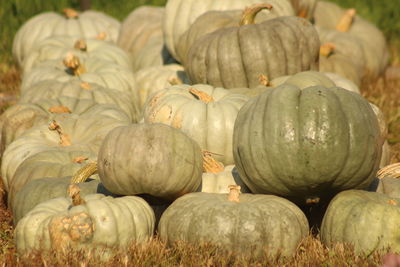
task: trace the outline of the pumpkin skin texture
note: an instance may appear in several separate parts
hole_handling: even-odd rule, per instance
[[[8,187],[8,205],[12,210],[14,207],[15,195],[28,183],[31,181],[43,178],[52,178],[52,179],[65,176],[72,176],[77,172],[87,163],[96,159],[97,155],[94,153],[82,151],[64,151],[60,149],[56,150],[53,149],[37,153],[29,157],[20,164],[12,178],[9,180]],[[99,180],[98,174],[91,175],[91,178]]]
[[[94,249],[92,248],[100,249],[104,247],[126,247],[133,242],[141,243],[146,241],[152,236],[154,229],[154,214],[151,208],[143,199],[133,196],[127,196],[119,198],[106,197],[100,194],[91,194],[84,197],[85,204],[74,206],[71,207],[71,198],[58,198],[49,200],[38,205],[19,221],[15,229],[15,239],[18,253],[24,253],[34,249],[44,250],[52,248],[58,250],[75,249],[79,250],[85,248]]]
[[[54,198],[63,197],[68,197],[67,190],[72,177],[68,176],[69,177],[55,178],[42,178],[30,181],[16,194],[12,210],[13,212],[13,221],[14,225],[17,225],[18,221],[22,218],[38,204]],[[92,194],[101,194],[115,196],[106,190],[99,180],[88,179],[86,182],[77,184],[79,187],[81,196]]]
[[[337,74],[342,76],[355,83],[356,86],[360,86],[363,75],[359,68],[355,65],[349,57],[341,54],[337,54],[333,53],[332,55],[325,56],[321,55],[319,64],[321,72],[329,72]]]
[[[285,75],[289,75],[308,70],[318,70],[318,61],[320,45],[318,34],[312,25],[304,19],[297,17],[280,17],[258,24],[252,24],[221,29],[202,37],[190,48],[185,67],[190,79],[194,83],[202,83],[225,88],[245,87],[252,88],[260,85],[259,76],[264,75],[271,79]]]
[[[192,0],[169,0],[166,5],[165,9],[164,28],[164,35],[166,46],[173,57],[177,59],[176,47],[180,37],[200,15],[208,11],[215,10],[225,10],[242,9],[253,4],[268,3],[273,6],[272,12],[273,12],[281,16],[290,16],[295,14],[289,1],[285,0],[281,1],[272,0],[268,1],[244,0],[219,0],[221,1],[207,0],[200,1]]]
[[[331,201],[322,222],[321,233],[321,239],[323,243],[329,247],[334,245],[337,242],[353,244],[356,254],[369,255],[377,250],[390,248],[391,251],[395,253],[400,251],[398,222],[400,219],[399,199],[390,197],[380,193],[357,190],[349,190],[340,193]]]
[[[92,83],[83,82],[78,79],[74,79],[69,81],[63,82],[52,80],[44,80],[39,82],[34,85],[29,87],[29,90],[24,91],[21,95],[19,101],[21,103],[35,103],[43,98],[50,99],[55,99],[64,96],[81,99],[86,99],[91,100],[99,104],[114,104],[124,111],[131,119],[135,123],[138,119],[138,112],[137,108],[131,100],[133,98],[131,92],[123,92],[111,89]]]
[[[24,23],[17,32],[14,38],[12,51],[14,57],[20,65],[29,53],[38,42],[48,37],[63,35],[78,36],[82,38],[94,38],[101,33],[104,32],[108,38],[114,42],[116,42],[120,27],[120,23],[115,19],[101,12],[89,10],[79,14],[78,17],[71,16],[71,17],[60,15],[54,12],[47,12],[36,15]]]
[[[168,87],[175,83],[180,84],[189,84],[190,82],[182,66],[177,64],[170,64],[168,65],[153,67],[144,68],[135,73],[135,77],[138,89],[136,92],[138,93],[139,105],[140,109],[143,110],[146,101],[150,95],[157,91],[159,91]]]
[[[222,88],[215,88],[209,85],[196,84],[192,86],[183,84],[169,87],[152,95],[146,105],[144,111],[144,121],[147,123],[163,123],[172,126],[181,130],[189,136],[199,144],[202,150],[206,150],[215,153],[214,158],[225,165],[233,164],[232,143],[233,128],[237,114],[241,107],[248,101],[249,97],[239,94],[234,94]],[[213,99],[212,101],[203,100],[190,91],[194,89],[199,91],[199,94],[204,93]]]
[[[213,193],[229,193],[229,185],[238,185],[241,187],[240,192],[243,193],[252,193],[243,182],[240,177],[234,165],[227,165],[223,171],[217,173],[207,172],[202,173],[202,182],[198,192]]]
[[[200,193],[192,193],[179,198],[170,205],[162,216],[158,228],[159,236],[170,245],[177,241],[184,241],[196,244],[205,242],[220,245],[225,249],[240,253],[252,252],[256,255],[262,255],[263,249],[267,249],[267,254],[274,255],[280,250],[283,256],[291,256],[301,240],[308,234],[309,229],[306,217],[297,206],[285,199],[271,195],[240,194],[239,203],[228,200],[228,194]]]
[[[323,200],[330,197],[336,193],[350,188],[365,188],[369,186],[378,168],[381,154],[382,141],[377,119],[370,105],[362,96],[337,87],[326,88],[322,86],[315,86],[301,89],[292,85],[284,84],[278,87],[268,90],[257,98],[253,98],[242,107],[235,122],[233,141],[233,152],[236,166],[242,179],[254,193],[266,193],[279,195],[290,199],[300,204],[306,204],[310,198],[319,198]]]
[[[61,134],[56,130],[49,129],[49,127],[58,128],[53,122],[48,122],[51,124],[40,125],[33,127],[26,131],[9,145],[4,152],[2,160],[1,175],[6,188],[10,180],[18,167],[24,160],[33,155],[42,151],[57,149],[68,151],[84,151],[97,153],[105,136],[113,129],[119,126],[129,125],[130,121],[123,121],[96,115],[86,116],[77,116],[72,114],[66,118],[57,118],[56,123],[59,127]]]
[[[98,156],[98,171],[101,181],[108,190],[116,194],[125,195],[147,194],[169,200],[173,200],[186,193],[193,192],[198,188],[201,182],[202,166],[202,154],[200,148],[197,143],[182,132],[172,127],[162,124],[145,124],[136,124],[129,126],[116,128],[108,134],[101,147]]]
[[[64,36],[57,36],[48,38],[47,38],[39,42],[28,55],[25,59],[22,65],[23,73],[25,73],[44,61],[62,59],[67,53],[73,53],[81,59],[84,59],[88,57],[93,57],[103,59],[131,69],[132,63],[130,58],[126,52],[114,44],[103,40],[93,39],[83,39],[78,37]]]

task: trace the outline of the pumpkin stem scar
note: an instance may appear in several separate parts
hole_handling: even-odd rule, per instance
[[[259,81],[261,85],[268,86],[270,82],[267,76],[263,74],[260,74],[259,77]]]
[[[356,14],[356,10],[353,8],[347,10],[339,21],[336,26],[336,30],[342,32],[348,32],[353,22],[354,18]]]
[[[336,45],[332,43],[328,42],[320,46],[320,55],[322,56],[329,57],[334,51],[336,47]]]
[[[377,172],[377,178],[382,179],[385,177],[398,178],[400,178],[400,163],[396,163],[389,165],[382,168]]]
[[[238,185],[229,185],[228,187],[229,191],[228,196],[228,201],[239,203],[240,202],[239,198],[240,192],[241,187]]]
[[[307,9],[304,8],[300,10],[299,11],[297,14],[298,17],[305,18],[307,17],[308,13]]]
[[[72,145],[71,140],[69,135],[64,133],[63,132],[60,125],[54,120],[50,123],[50,124],[48,128],[52,131],[56,131],[59,135],[60,140],[59,144],[62,146],[68,146]]]
[[[74,18],[78,18],[79,16],[79,12],[74,9],[70,8],[66,8],[64,9],[63,10],[64,14],[67,18],[71,19]]]
[[[212,102],[214,101],[213,97],[204,92],[198,90],[194,88],[190,88],[189,91],[194,96],[201,101],[205,102],[206,103]]]
[[[97,162],[94,161],[87,164],[78,170],[71,179],[70,183],[73,184],[85,182],[89,177],[97,172]]]
[[[100,32],[96,37],[97,40],[105,40],[107,38],[107,34],[104,32]]]
[[[81,82],[80,85],[80,87],[86,90],[91,90],[92,89],[90,84],[87,82]]]
[[[77,41],[76,41],[74,45],[74,49],[84,52],[88,51],[87,50],[87,45],[85,40],[81,39]]]
[[[53,106],[48,109],[49,112],[54,113],[72,113],[70,109],[68,107],[61,105],[59,106]]]
[[[74,76],[79,76],[85,73],[86,71],[85,67],[80,62],[79,58],[72,53],[70,51],[66,56],[63,61],[63,63]]]
[[[255,24],[255,18],[258,13],[262,10],[266,9],[270,10],[274,7],[270,4],[255,4],[255,5],[248,7],[245,8],[242,14],[241,21],[240,19],[239,26],[245,25],[254,24]]]
[[[318,197],[310,197],[306,199],[306,204],[318,204],[320,202],[320,198]]]
[[[84,199],[82,199],[80,193],[80,189],[78,185],[76,184],[70,184],[67,191],[68,195],[72,198],[72,205],[75,206],[81,205],[86,203]]]
[[[169,79],[168,78],[168,83],[173,86],[174,85],[179,85],[183,84],[183,81],[177,77],[173,77]]]
[[[203,172],[208,173],[218,173],[223,171],[224,169],[224,165],[220,162],[219,162],[212,157],[211,152],[204,150],[202,151],[203,159]]]
[[[397,205],[398,204],[396,200],[390,199],[389,201],[388,199],[388,204],[393,205]]]

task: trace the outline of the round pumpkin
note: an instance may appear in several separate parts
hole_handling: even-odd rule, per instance
[[[213,152],[216,160],[221,162],[226,165],[233,164],[232,145],[232,136],[234,123],[238,112],[243,105],[250,98],[244,95],[231,93],[223,88],[215,88],[209,85],[197,84],[192,86],[183,84],[173,86],[155,93],[150,97],[144,109],[144,122],[151,123],[163,123],[179,129],[183,131],[200,145],[201,149]]]
[[[54,37],[50,37],[38,42],[24,60],[22,64],[23,73],[25,73],[44,61],[62,59],[69,53],[73,53],[82,60],[88,57],[93,57],[103,59],[131,69],[132,65],[130,58],[126,52],[114,44],[103,40],[83,38],[68,36],[56,36]]]
[[[100,115],[78,116],[72,114],[66,118],[61,117],[46,124],[33,127],[26,131],[9,145],[4,152],[2,160],[1,171],[1,175],[6,188],[18,167],[26,158],[42,151],[57,149],[68,151],[86,151],[98,154],[97,153],[103,140],[108,133],[110,131],[116,127],[130,124],[130,121],[123,121],[112,118],[104,117]]]
[[[271,0],[267,1],[263,0],[262,1],[252,0],[218,0],[220,1],[208,0],[199,1],[193,0],[169,0],[166,4],[165,11],[165,15],[163,27],[164,27],[164,37],[167,48],[174,58],[178,59],[176,51],[176,47],[180,37],[200,15],[208,11],[215,10],[225,10],[242,9],[253,4],[268,3],[273,6],[272,12],[282,16],[289,16],[294,15],[294,10],[289,0]]]
[[[324,244],[330,247],[337,243],[349,243],[353,245],[356,253],[363,255],[369,255],[375,251],[389,248],[394,252],[400,252],[400,241],[398,237],[398,227],[397,223],[400,219],[400,199],[390,197],[380,193],[357,190],[348,190],[338,194],[330,203],[323,219],[321,230],[321,239]]]
[[[34,249],[41,250],[54,249],[60,251],[65,251],[68,249],[78,250],[86,248],[93,249],[100,249],[103,254],[105,249],[108,253],[113,251],[106,249],[115,247],[126,248],[134,242],[139,243],[147,241],[153,235],[155,218],[154,213],[149,205],[141,198],[133,196],[128,196],[117,198],[107,197],[101,194],[93,194],[87,195],[81,198],[79,194],[79,188],[75,185],[69,193],[73,197],[71,202],[71,198],[55,198],[39,204],[19,221],[15,229],[15,240],[18,253],[26,253]]]
[[[157,197],[173,200],[182,195],[187,193],[196,191],[201,182],[202,164],[202,156],[200,148],[197,143],[182,132],[172,127],[162,124],[144,124],[134,124],[129,126],[116,128],[108,134],[101,146],[98,156],[98,166],[100,179],[106,188],[111,192],[122,195],[148,194]]]
[[[312,24],[302,18],[296,17],[278,17],[259,24],[252,24],[252,19],[246,20],[245,25],[221,29],[200,38],[190,49],[184,66],[192,83],[202,83],[225,88],[247,87],[252,88],[260,84],[259,79],[260,75],[264,75],[270,79],[285,75],[289,75],[308,70],[318,70],[318,62],[320,43],[318,35]]]
[[[63,82],[49,79],[41,81],[30,87],[29,90],[22,92],[19,101],[21,103],[35,103],[43,98],[50,99],[56,99],[60,97],[65,96],[80,99],[85,99],[93,101],[99,104],[115,104],[127,114],[131,118],[132,122],[136,122],[138,120],[139,112],[136,105],[132,101],[132,93],[127,91],[123,92],[107,88],[93,83],[83,82],[78,79],[73,79],[69,81]]]
[[[306,217],[297,206],[285,199],[271,195],[263,195],[243,194],[239,195],[238,191],[231,190],[231,194],[199,193],[190,193],[174,201],[167,209],[162,216],[158,227],[158,231],[161,238],[171,245],[178,241],[184,241],[195,244],[208,243],[219,245],[224,249],[233,251],[237,253],[254,253],[253,255],[262,255],[264,251],[269,255],[275,255],[291,256],[302,239],[308,235],[309,228]]]
[[[64,9],[64,16],[54,12],[45,12],[37,15],[31,18],[22,25],[17,32],[14,38],[12,51],[14,57],[20,65],[36,44],[47,37],[63,35],[78,36],[82,38],[94,38],[103,32],[107,37],[114,42],[116,42],[120,27],[120,23],[115,19],[101,12],[90,10],[80,13],[71,9]]]
[[[235,123],[233,139],[233,152],[235,163],[241,177],[248,187],[255,193],[275,194],[289,198],[298,203],[303,204],[316,199],[327,200],[338,192],[348,189],[357,188],[367,188],[371,182],[378,168],[381,155],[382,140],[377,119],[368,101],[358,94],[336,87],[313,86],[302,89],[292,84],[284,84],[266,91],[259,96],[248,101],[239,112]]]

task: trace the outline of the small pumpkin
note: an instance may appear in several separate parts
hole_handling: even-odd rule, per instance
[[[17,32],[14,38],[12,51],[14,57],[19,64],[21,64],[37,43],[48,37],[63,35],[78,36],[82,38],[94,38],[103,32],[107,37],[114,42],[116,42],[120,26],[120,22],[113,18],[101,12],[90,10],[80,13],[75,10],[66,8],[68,9],[64,9],[64,16],[54,12],[45,12],[37,15],[31,18],[22,25]]]
[[[181,130],[196,141],[200,145],[201,149],[209,151],[214,153],[215,159],[226,165],[233,164],[232,145],[232,136],[234,123],[238,112],[243,105],[248,101],[249,97],[241,94],[235,94],[222,88],[215,88],[212,86],[203,84],[189,85],[181,84],[183,85],[176,85],[154,93],[149,99],[144,109],[144,122],[149,123],[163,123]]]
[[[286,83],[268,90],[259,96],[248,101],[239,112],[235,123],[233,139],[233,152],[235,163],[241,177],[248,187],[255,193],[265,193],[274,194],[286,197],[300,204],[304,204],[315,199],[327,200],[340,191],[356,188],[366,189],[372,181],[379,166],[383,141],[381,135],[377,119],[368,101],[358,94],[336,87],[327,88],[320,85],[304,88]]]
[[[337,243],[349,243],[353,245],[356,253],[363,255],[369,255],[375,251],[389,248],[394,252],[400,252],[400,242],[398,236],[398,227],[397,223],[400,219],[400,199],[391,197],[380,193],[357,190],[348,190],[338,194],[330,203],[323,219],[321,230],[321,239],[323,243],[329,247]]]
[[[191,193],[179,198],[170,205],[162,216],[158,228],[159,235],[169,246],[178,241],[184,241],[195,244],[208,243],[219,245],[224,249],[240,253],[254,253],[254,255],[262,255],[264,251],[269,255],[275,255],[291,256],[302,239],[308,235],[309,227],[306,217],[297,206],[285,199],[271,195],[238,194],[240,187],[232,186],[229,194],[202,193]]]
[[[289,75],[308,70],[318,70],[318,62],[320,42],[315,28],[305,19],[297,17],[280,17],[268,20],[259,24],[254,24],[254,14],[247,13],[248,18],[242,18],[243,25],[221,29],[201,37],[190,49],[184,66],[192,83],[202,83],[225,88],[232,88],[243,87],[252,88],[259,85],[259,75],[264,75],[271,79],[285,75]],[[259,8],[252,11],[258,12]]]
[[[112,252],[106,248],[125,248],[134,242],[139,243],[147,241],[153,235],[155,218],[153,210],[141,197],[129,196],[118,198],[107,197],[101,194],[90,194],[81,198],[79,186],[73,185],[69,187],[69,198],[55,198],[39,204],[19,221],[15,229],[15,238],[17,250],[21,255],[34,249],[39,250],[55,249],[59,251],[88,249],[99,249],[99,253]]]
[[[127,68],[131,68],[132,64],[130,58],[126,52],[114,44],[103,40],[83,38],[68,36],[57,36],[53,37],[47,38],[36,44],[35,46],[24,60],[22,64],[23,73],[27,72],[44,61],[61,59],[69,53],[73,53],[82,60],[88,57],[93,57],[106,60]]]
[[[98,168],[101,181],[108,190],[116,194],[125,195],[147,194],[157,197],[169,200],[173,200],[182,195],[187,193],[196,191],[201,182],[202,164],[202,156],[200,148],[197,143],[181,131],[169,126],[162,124],[135,124],[128,126],[116,128],[109,133],[102,144],[98,156]]]

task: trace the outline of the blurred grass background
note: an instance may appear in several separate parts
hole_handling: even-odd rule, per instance
[[[80,0],[0,0],[0,63],[12,63],[11,49],[13,37],[20,26],[31,17],[45,11],[56,11],[60,12],[64,7],[80,8]],[[329,0],[347,8],[355,7],[360,15],[369,20],[379,27],[385,34],[390,44],[393,56],[392,61],[399,63],[398,58],[398,54],[400,50],[400,10],[399,8],[400,0]],[[165,5],[167,0],[91,0],[91,9],[102,11],[122,21],[133,9],[141,5]]]

